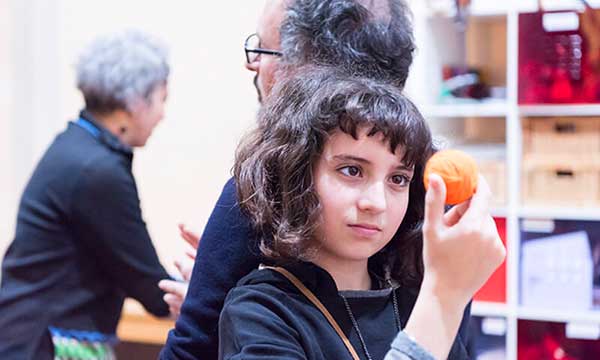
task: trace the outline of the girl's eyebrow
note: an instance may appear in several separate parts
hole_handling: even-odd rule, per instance
[[[339,155],[335,155],[333,158],[334,160],[347,161],[355,161],[361,163],[367,164],[371,164],[371,162],[369,160],[359,157],[351,155],[343,154]]]
[[[370,165],[371,163],[372,162],[367,159],[363,158],[357,156],[345,154],[340,154],[342,155],[337,155],[333,156],[334,161],[335,160],[342,161],[353,161],[364,164]],[[402,164],[397,166],[395,169],[398,170],[409,171],[413,171],[413,168]]]

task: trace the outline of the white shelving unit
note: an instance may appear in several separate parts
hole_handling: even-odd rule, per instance
[[[474,302],[472,306],[471,312],[472,316],[493,317],[507,317],[509,314],[508,307],[505,303],[484,302],[480,301],[478,302]]]
[[[542,321],[566,323],[579,323],[596,324],[600,326],[600,311],[590,311],[584,312],[570,311],[566,311],[559,309],[541,309],[525,307],[520,307],[518,310],[517,315],[519,319],[528,320]]]
[[[438,14],[432,14],[425,1],[413,0],[411,6],[415,14],[414,25],[418,51],[406,89],[408,94],[417,104],[430,123],[434,132],[445,122],[467,119],[479,121],[483,127],[490,118],[502,118],[505,123],[506,194],[505,206],[493,209],[492,216],[506,218],[507,251],[506,276],[507,303],[473,302],[472,315],[506,319],[506,358],[512,360],[517,359],[517,333],[519,320],[566,323],[582,323],[600,327],[600,310],[578,312],[550,309],[521,307],[519,302],[520,250],[520,223],[521,219],[544,220],[567,220],[600,221],[600,208],[570,208],[550,206],[539,207],[525,206],[521,203],[522,122],[523,117],[563,117],[600,116],[600,104],[588,105],[549,105],[519,106],[518,101],[518,22],[520,12],[537,10],[537,0],[494,2],[490,0],[475,0],[469,26],[482,26],[481,37],[491,30],[500,38],[490,46],[488,38],[472,39],[486,51],[496,52],[499,47],[504,47],[504,59],[497,52],[490,55],[502,63],[503,69],[494,81],[500,80],[506,88],[506,99],[478,102],[461,102],[454,104],[439,101],[442,64],[459,61],[462,55],[454,44],[461,43],[454,32],[445,30],[452,29],[452,20]],[[485,54],[474,53],[476,66],[487,66]],[[554,5],[565,6],[565,1]],[[466,58],[474,55],[467,53]]]
[[[600,208],[579,208],[557,207],[520,207],[518,215],[522,218],[546,219],[567,220],[600,221]]]
[[[531,117],[536,116],[541,117],[564,116],[571,116],[575,117],[580,116],[596,116],[600,114],[600,105],[595,104],[591,105],[571,105],[567,106],[563,105],[529,105],[519,106],[519,112],[521,116],[529,116]]]
[[[491,102],[461,104],[443,104],[426,106],[422,111],[424,115],[429,118],[452,117],[475,117],[479,118],[496,117],[506,117],[509,109],[505,101],[493,101]]]

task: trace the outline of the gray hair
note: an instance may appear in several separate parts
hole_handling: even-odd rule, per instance
[[[400,88],[404,87],[413,58],[415,47],[413,36],[412,15],[404,0],[296,0],[288,2],[286,17],[281,26],[281,45],[285,63],[289,66],[294,67],[310,64],[334,66],[350,75],[362,76],[392,84]]]
[[[169,65],[167,61],[168,49],[160,42],[147,34],[134,30],[126,31],[97,38],[83,51],[76,65],[77,85],[84,97],[87,110],[102,113],[111,112],[115,110],[125,110],[133,113],[136,107],[141,101],[149,103],[151,94],[157,86],[166,83],[169,73]]]

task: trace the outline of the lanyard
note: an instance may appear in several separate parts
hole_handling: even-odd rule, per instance
[[[89,121],[85,119],[80,117],[75,123],[76,124],[85,130],[89,133],[95,138],[99,138],[100,134],[100,130],[93,124]]]

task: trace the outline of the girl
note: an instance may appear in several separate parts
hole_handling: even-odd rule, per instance
[[[460,218],[473,213],[470,208],[481,202],[476,198],[443,216],[443,185],[438,177],[433,177],[427,212],[422,175],[425,162],[434,150],[429,129],[415,107],[393,87],[367,79],[345,77],[328,68],[303,68],[280,83],[259,114],[259,126],[243,140],[236,157],[235,176],[240,204],[262,236],[260,250],[275,266],[264,266],[245,277],[227,296],[219,325],[219,358],[224,359],[338,359],[342,358],[381,359],[388,353],[389,358],[429,358],[433,356],[466,359],[466,326],[469,315],[468,302],[473,293],[500,263],[503,256],[498,237],[465,232],[466,255],[475,250],[492,265],[481,267],[481,261],[439,253],[448,226],[457,226]],[[480,271],[477,276],[462,274],[472,269]],[[424,242],[422,224],[425,214],[427,219]],[[455,275],[457,268],[461,275],[446,280],[446,273]],[[396,336],[392,351],[390,345]]]

